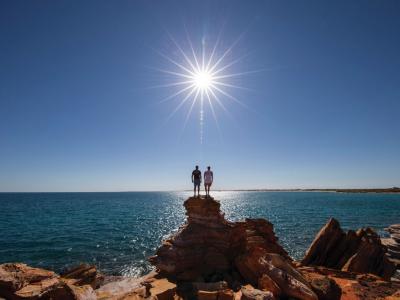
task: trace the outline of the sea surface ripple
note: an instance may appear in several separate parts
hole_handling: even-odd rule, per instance
[[[0,193],[0,262],[23,262],[34,266],[53,269],[59,271],[81,262],[93,263],[103,272],[107,274],[131,276],[139,276],[149,271],[151,267],[147,261],[147,257],[152,256],[162,240],[175,231],[185,220],[183,201],[192,194],[188,192],[122,192],[118,193]],[[248,218],[265,218],[274,224],[275,230],[280,242],[294,259],[301,258],[317,232],[331,216],[337,218],[345,229],[355,229],[366,226],[376,229],[380,235],[385,235],[384,228],[392,223],[400,223],[400,195],[392,194],[357,194],[322,192],[214,192],[213,196],[220,201],[226,218],[233,221]]]

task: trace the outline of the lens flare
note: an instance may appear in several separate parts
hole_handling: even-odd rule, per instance
[[[168,117],[167,120],[171,119],[185,104],[189,103],[189,108],[187,112],[183,128],[185,128],[195,106],[199,103],[200,137],[200,143],[203,143],[203,125],[205,121],[205,117],[204,104],[206,103],[209,107],[218,129],[220,128],[215,109],[216,105],[220,107],[224,112],[228,113],[224,101],[232,101],[245,107],[247,107],[244,103],[231,94],[231,89],[246,89],[229,81],[236,77],[257,71],[234,73],[230,71],[232,67],[242,60],[246,55],[235,59],[230,58],[232,51],[243,35],[241,35],[228,47],[221,51],[220,43],[221,31],[213,47],[209,49],[207,49],[204,37],[202,40],[200,49],[196,51],[187,33],[187,43],[188,47],[187,52],[169,33],[168,35],[176,48],[179,58],[175,59],[156,50],[154,50],[169,63],[171,64],[172,69],[154,69],[171,76],[176,79],[168,83],[156,87],[168,88],[172,87],[177,88],[177,91],[163,99],[159,102],[163,102],[175,99],[179,97],[181,99],[177,106]]]

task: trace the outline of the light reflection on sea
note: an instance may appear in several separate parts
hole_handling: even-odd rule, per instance
[[[66,267],[82,262],[94,263],[105,273],[118,275],[139,276],[151,270],[146,258],[153,255],[162,240],[178,229],[185,219],[183,202],[192,192],[131,192],[129,193],[48,193],[0,194],[0,263],[14,261],[24,262],[35,266],[49,268],[59,271]],[[350,194],[315,192],[215,192],[211,195],[221,201],[221,206],[226,218],[233,221],[246,218],[265,218],[274,224],[275,230],[280,242],[295,259],[301,258],[315,235],[331,216],[337,218],[345,229],[369,226],[384,234],[383,228],[393,223],[400,223],[400,195],[390,194]]]

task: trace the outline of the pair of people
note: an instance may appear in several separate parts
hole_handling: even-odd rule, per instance
[[[200,171],[198,166],[195,166],[195,170],[193,170],[191,178],[193,183],[194,183],[194,196],[196,196],[196,186],[197,188],[197,195],[200,196],[200,185],[202,180],[201,171]],[[210,166],[208,166],[206,171],[204,173],[204,184],[206,193],[206,197],[210,197],[210,188],[213,182],[213,173],[211,170]]]

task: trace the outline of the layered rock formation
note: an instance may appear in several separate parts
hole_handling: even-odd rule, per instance
[[[386,246],[388,250],[387,255],[390,261],[391,261],[395,264],[397,269],[400,269],[400,224],[394,224],[385,229],[387,231],[390,233],[390,238],[381,238],[382,244]]]
[[[187,221],[178,232],[165,241],[150,260],[157,270],[141,278],[105,277],[98,273],[95,267],[83,264],[59,275],[51,271],[29,267],[23,264],[0,264],[0,299],[21,300],[53,299],[60,300],[173,300],[188,299],[211,300],[273,300],[280,299],[345,300],[400,299],[400,281],[388,281],[393,266],[385,256],[386,247],[381,244],[376,234],[371,229],[343,232],[338,222],[332,218],[321,230],[307,252],[302,262],[294,262],[279,244],[271,223],[262,219],[249,219],[239,222],[228,222],[220,211],[220,203],[211,198],[190,198],[184,202],[187,213]],[[380,275],[365,274],[369,272]]]
[[[279,244],[273,230],[273,225],[264,219],[247,219],[241,222],[228,222],[220,212],[220,203],[211,198],[192,197],[185,201],[184,205],[187,213],[187,223],[183,225],[177,233],[164,242],[150,261],[162,275],[181,281],[226,281],[230,288],[236,289],[246,282],[251,284],[255,288],[267,290],[275,297],[282,296],[300,299],[318,299],[310,286],[300,273],[296,271],[288,254]],[[263,294],[253,290],[257,294]]]
[[[332,218],[328,222],[319,232],[307,251],[305,256],[301,262],[302,265],[309,265],[322,266],[345,271],[361,273],[371,273],[379,276],[387,280],[391,278],[395,271],[395,265],[386,257],[387,248],[382,244],[379,236],[371,228],[360,228],[357,232],[350,230],[347,233],[342,230],[338,221]]]

